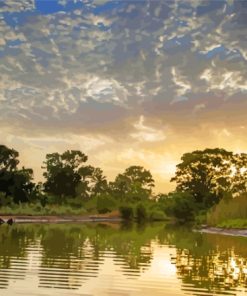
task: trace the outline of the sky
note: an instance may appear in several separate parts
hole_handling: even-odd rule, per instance
[[[118,1],[96,0],[0,0],[0,143],[19,151],[21,164],[33,168],[35,180],[42,180],[42,164],[47,153],[62,152],[68,149],[80,150],[88,155],[90,164],[101,167],[110,180],[131,165],[140,165],[150,170],[156,181],[156,192],[167,192],[175,187],[169,182],[183,153],[199,149],[220,147],[236,152],[247,152],[247,1],[235,0],[189,0],[180,1],[152,0]]]

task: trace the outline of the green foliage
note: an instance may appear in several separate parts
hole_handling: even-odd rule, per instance
[[[102,214],[110,212],[116,208],[116,204],[115,200],[109,195],[107,194],[103,194],[97,197],[97,211]]]
[[[84,207],[87,211],[89,213],[97,213],[97,198],[94,197],[84,202]]]
[[[14,199],[10,196],[6,196],[6,194],[2,192],[0,192],[0,207],[7,206],[11,204],[13,200]]]
[[[89,165],[83,165],[87,160],[87,156],[80,151],[74,150],[68,150],[61,154],[57,153],[47,154],[46,158],[45,167],[43,167],[47,170],[43,174],[47,181],[44,184],[44,192],[59,196],[61,200],[65,197],[73,197],[80,196],[82,199],[87,200],[91,197],[107,191],[108,187],[107,183],[106,178],[103,174],[103,171],[99,168],[95,168]]]
[[[230,220],[239,219],[247,219],[247,194],[243,194],[243,195],[233,198],[225,198],[221,200],[219,204],[214,207],[208,212],[207,217],[207,221],[208,225],[217,226],[215,225],[220,225],[226,221]]]
[[[26,215],[30,216],[41,215],[86,215],[87,213],[85,209],[83,208],[76,208],[72,207],[69,205],[47,205],[44,207],[39,203],[32,204],[30,203],[23,203],[23,204],[16,205],[18,204],[13,204],[6,206],[1,207],[0,212],[3,215]]]
[[[4,145],[0,145],[0,171],[2,174],[2,171],[9,171],[7,172],[15,171],[17,168],[18,163],[19,165],[19,159],[18,161],[19,154],[16,150],[12,149],[9,148]]]
[[[150,172],[142,167],[140,166],[132,166],[127,168],[123,174],[120,174],[116,177],[115,181],[110,183],[111,192],[116,198],[130,202],[135,201],[140,201],[147,200],[151,196],[152,190],[154,186],[154,181]]]
[[[46,157],[46,161],[44,162],[46,171],[43,174],[47,181],[44,184],[44,188],[45,192],[51,193],[55,195],[59,195],[60,197],[67,196],[76,196],[76,189],[82,177],[80,173],[83,167],[82,165],[87,161],[87,156],[80,151],[72,150],[68,150],[61,154],[57,153],[47,154]]]
[[[210,207],[218,202],[226,192],[236,193],[247,192],[247,169],[247,154],[234,154],[223,149],[206,149],[202,151],[197,150],[190,153],[186,153],[181,157],[182,162],[177,165],[177,169],[175,177],[170,180],[177,182],[177,191],[190,192],[198,203],[202,203],[206,207]]]
[[[132,207],[130,206],[121,206],[119,209],[121,217],[122,217],[122,219],[129,221],[133,220],[134,216],[134,212]]]
[[[135,215],[137,222],[143,222],[147,220],[148,218],[148,214],[146,208],[143,204],[138,204],[136,207],[135,211]]]
[[[13,149],[10,149],[4,145],[0,145],[0,192],[5,193],[6,198],[11,197],[13,202],[17,203],[22,202],[28,202],[33,191],[35,186],[31,181],[33,177],[33,173],[32,169],[27,169],[23,167],[22,169],[18,169],[17,164],[18,166],[19,161],[18,159],[19,153]]]
[[[192,195],[186,192],[175,192],[170,194],[164,198],[158,203],[163,204],[163,205],[165,212],[168,216],[172,216],[176,218],[177,220],[182,221],[190,221],[194,220],[197,209],[194,199]]]
[[[33,176],[33,170],[25,168],[18,169],[19,159],[19,152],[0,144],[0,207],[11,214],[18,213],[52,214],[58,211],[71,214],[84,212],[91,213],[107,213],[120,208],[121,217],[126,220],[133,220],[135,217],[137,221],[154,220],[164,220],[167,216],[174,217],[180,221],[190,221],[195,219],[197,224],[205,223],[206,218],[209,224],[218,225],[230,219],[246,219],[246,198],[239,197],[233,200],[232,195],[239,195],[247,190],[247,154],[235,154],[222,149],[207,149],[184,154],[181,163],[177,165],[176,176],[171,180],[177,182],[177,191],[169,194],[158,194],[154,200],[152,193],[154,182],[151,172],[140,166],[131,166],[116,177],[114,182],[108,184],[102,170],[85,164],[88,157],[79,150],[68,150],[61,154],[57,153],[47,154],[44,168],[45,168],[44,176],[46,180],[44,184],[32,182]],[[213,205],[213,209],[206,215],[206,211]],[[18,204],[29,203],[27,206]],[[220,201],[219,206],[214,205]]]
[[[225,221],[218,224],[217,225],[218,227],[227,228],[232,228],[239,229],[237,228],[241,229],[246,228],[247,230],[247,219],[228,219],[230,220],[225,220]]]
[[[200,226],[207,223],[207,212],[205,210],[201,210],[203,211],[198,211],[200,212],[196,213],[195,220],[195,224]]]
[[[158,209],[155,209],[151,211],[150,216],[150,220],[153,221],[163,221],[168,220],[168,218],[163,211]]]

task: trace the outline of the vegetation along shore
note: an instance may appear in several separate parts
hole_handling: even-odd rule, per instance
[[[83,152],[75,150],[68,150],[61,154],[57,153],[47,154],[43,166],[45,182],[34,183],[33,178],[33,172],[31,168],[19,167],[19,153],[15,150],[0,144],[0,216],[4,221],[13,217],[18,221],[45,221],[58,222],[62,220],[68,221],[121,220],[128,222],[135,221],[139,223],[150,221],[168,221],[176,223],[192,223],[193,225],[237,229],[247,229],[247,154],[243,153],[238,154],[217,148],[213,149],[198,150],[182,155],[181,161],[177,166],[175,175],[170,181],[176,183],[176,190],[167,194],[154,194],[155,182],[150,171],[140,166],[135,165],[128,168],[122,173],[118,174],[113,182],[108,182],[102,170],[87,164],[88,157]]]

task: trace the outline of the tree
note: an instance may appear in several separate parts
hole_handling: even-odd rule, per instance
[[[80,151],[74,150],[69,150],[61,154],[57,153],[47,154],[46,159],[45,166],[46,172],[43,174],[47,181],[44,184],[44,189],[45,191],[61,197],[66,196],[74,197],[76,196],[80,196],[84,199],[88,199],[93,195],[97,195],[103,192],[107,189],[107,183],[106,178],[103,174],[103,171],[99,168],[95,168],[90,165],[85,165],[88,157]]]
[[[17,165],[19,164],[19,160],[17,158],[19,157],[19,153],[16,150],[12,149],[9,148],[4,145],[0,145],[0,172],[5,171],[11,172],[17,169]]]
[[[15,203],[23,202],[27,202],[30,198],[32,192],[35,186],[34,183],[31,182],[33,178],[33,173],[32,169],[23,168],[19,170],[18,168],[19,160],[18,161],[19,153],[15,150],[9,148],[3,145],[0,145],[0,192],[4,193],[6,197],[11,196]]]
[[[176,191],[190,192],[198,203],[202,203],[206,206],[211,206],[216,203],[228,192],[235,193],[239,191],[246,191],[247,186],[246,181],[247,157],[243,154],[234,154],[223,149],[215,148],[217,149],[206,149],[202,151],[198,150],[190,153],[186,153],[181,157],[182,162],[178,164],[175,176],[171,180],[177,183]]]
[[[154,187],[154,181],[150,172],[142,167],[140,166],[132,166],[127,168],[123,174],[119,174],[116,178],[115,181],[110,184],[111,189],[114,195],[122,199],[136,200],[140,200],[149,198],[152,192],[152,188]]]
[[[33,171],[32,169],[28,169],[23,167],[21,170],[17,170],[13,173],[12,174],[12,183],[9,187],[9,191],[11,195],[12,197],[13,195],[13,201],[16,203],[23,202],[27,202],[31,199],[33,191],[34,191],[35,185],[31,180],[33,179]]]
[[[47,154],[46,157],[46,161],[44,162],[46,171],[43,175],[46,179],[46,182],[44,184],[44,189],[45,191],[61,197],[66,196],[76,197],[76,189],[80,182],[82,178],[85,178],[82,171],[86,168],[82,165],[88,160],[87,156],[80,151],[74,150],[68,150],[61,154],[57,153]]]
[[[91,187],[92,195],[96,196],[100,194],[104,193],[108,191],[108,184],[106,178],[103,173],[103,171],[99,168],[94,168],[93,172],[92,173],[92,177],[91,179],[92,185]]]

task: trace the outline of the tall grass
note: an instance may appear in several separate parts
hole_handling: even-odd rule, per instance
[[[0,215],[28,215],[32,216],[39,215],[83,215],[87,214],[87,211],[83,208],[76,208],[72,207],[69,205],[47,205],[43,207],[38,204],[22,204],[18,205],[14,204],[10,204],[12,205],[0,207]]]
[[[241,228],[241,225],[245,225],[247,221],[247,194],[245,194],[238,197],[230,199],[223,199],[207,213],[207,224],[211,226],[215,226],[232,227],[236,227],[239,225]],[[238,223],[234,222],[238,221]]]

